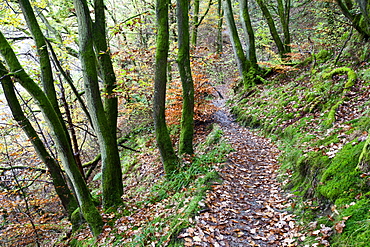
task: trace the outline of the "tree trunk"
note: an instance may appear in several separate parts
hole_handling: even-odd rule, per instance
[[[95,132],[97,136],[102,158],[102,177],[103,199],[103,205],[105,209],[122,204],[121,197],[123,193],[122,174],[120,163],[120,159],[117,145],[116,134],[117,103],[115,97],[111,95],[115,82],[115,78],[111,63],[107,61],[109,54],[106,43],[100,39],[105,39],[105,31],[101,31],[102,25],[105,30],[105,21],[101,20],[101,11],[100,13],[95,28],[99,28],[98,32],[104,32],[94,38],[103,63],[101,67],[106,92],[107,96],[106,107],[110,112],[106,114],[100,94],[97,69],[96,58],[93,47],[92,30],[92,25],[86,1],[82,0],[74,0],[74,4],[76,11],[78,21],[79,33],[80,58],[82,67],[84,83],[88,108],[91,116]],[[98,12],[103,8],[98,6]]]
[[[167,73],[167,64],[169,44],[168,6],[169,1],[167,0],[157,0],[156,3],[157,29],[157,46],[155,60],[156,61],[155,66],[154,91],[153,106],[153,113],[156,136],[157,145],[159,149],[165,172],[168,176],[176,170],[178,165],[178,159],[174,150],[172,144],[165,120],[165,101],[166,95]]]
[[[190,65],[189,36],[189,16],[188,18],[189,0],[177,0],[177,11],[178,33],[178,43],[179,47],[178,56],[178,61],[177,59],[181,80],[182,81],[183,99],[180,140],[179,149],[179,153],[193,154],[193,146],[194,124],[193,118],[194,116],[194,88]]]
[[[218,16],[217,33],[217,40],[216,53],[220,54],[221,53],[223,52],[223,39],[222,35],[223,17],[222,0],[218,0],[218,5],[217,12]]]
[[[39,26],[29,1],[27,0],[20,0],[19,3],[28,26],[31,32],[35,42],[38,56],[40,61],[41,77],[41,82],[42,80],[44,90],[47,96],[55,108],[58,114],[60,114],[59,109],[54,83],[53,74],[48,52],[47,45],[43,34]]]
[[[0,51],[11,71],[28,93],[37,101],[42,112],[53,134],[60,158],[66,172],[71,182],[82,213],[90,227],[94,236],[97,236],[102,230],[103,223],[102,218],[95,206],[93,202],[88,188],[79,170],[75,161],[68,133],[65,132],[65,128],[62,123],[64,121],[59,117],[50,101],[44,93],[34,81],[29,76],[24,70],[20,64],[14,52],[0,31]]]
[[[367,20],[369,19],[370,3],[366,0],[356,0],[359,4],[361,12],[361,14],[353,14],[353,10],[346,5],[342,0],[336,0],[336,2],[344,15],[350,20],[352,25],[364,39],[369,39],[370,37],[370,22]],[[367,6],[366,9],[363,7]]]
[[[196,47],[197,43],[198,30],[199,12],[200,0],[194,0],[194,8],[193,23],[192,36],[191,43],[193,47]]]
[[[61,201],[61,202],[69,217],[71,217],[72,213],[77,209],[78,205],[76,200],[69,188],[64,178],[62,170],[58,163],[55,161],[49,153],[30,122],[25,116],[17,98],[14,90],[13,83],[10,77],[11,76],[7,76],[8,72],[5,67],[0,60],[0,74],[2,87],[9,107],[12,113],[13,117],[26,134],[36,151],[39,157],[47,167],[53,182],[54,187],[57,194]]]
[[[264,0],[256,0],[256,1],[260,8],[266,20],[272,37],[278,49],[278,53],[281,55],[279,56],[283,56],[285,52],[285,47],[280,37],[276,28],[275,23],[271,14],[264,2]]]
[[[19,3],[28,26],[31,32],[35,42],[39,59],[41,72],[41,81],[43,85],[44,91],[52,104],[56,112],[62,120],[62,115],[60,111],[54,83],[53,73],[48,50],[47,44],[44,36],[36,19],[34,12],[30,3],[28,0],[20,0]],[[81,162],[77,162],[79,169],[83,176],[83,170]],[[79,161],[78,150],[76,150],[75,154],[75,159]],[[62,123],[66,133],[69,131],[63,121]]]
[[[204,19],[208,13],[210,9],[212,4],[213,4],[213,0],[209,0],[208,6],[204,14],[199,18],[199,14],[200,0],[195,0],[194,5],[194,11],[193,26],[192,41],[192,45],[194,48],[197,44],[198,28],[201,24]]]
[[[247,87],[251,85],[249,85],[248,72],[251,66],[244,53],[240,39],[236,27],[232,9],[231,2],[230,0],[223,0],[224,16],[225,14],[226,19],[227,27],[228,25],[230,39],[232,44],[238,67],[239,72],[245,86]]]
[[[94,38],[94,42],[97,53],[98,51],[97,58],[103,81],[104,87],[104,107],[105,115],[101,114],[103,118],[103,122],[99,121],[95,124],[99,124],[95,129],[102,134],[99,139],[99,143],[101,148],[102,160],[102,177],[103,199],[103,204],[104,208],[108,208],[112,206],[116,206],[122,203],[121,197],[123,193],[122,173],[119,152],[117,142],[117,132],[118,100],[113,91],[116,85],[116,79],[110,55],[110,51],[108,46],[106,37],[105,6],[103,0],[95,0],[95,9]],[[98,99],[92,98],[93,101],[100,100]]]
[[[370,1],[368,0],[357,0],[357,2],[360,8],[362,15],[363,15],[365,20],[368,24],[368,28],[370,28]]]
[[[251,66],[255,68],[257,68],[258,67],[257,62],[256,50],[255,45],[255,38],[254,33],[251,22],[249,13],[248,0],[241,0],[239,1],[240,5],[241,17],[243,28],[247,38],[246,43],[246,49],[247,59],[251,62]]]
[[[277,0],[278,4],[278,13],[282,27],[283,32],[284,36],[284,53],[290,53],[291,51],[290,42],[291,44],[291,39],[289,27],[290,18],[291,0],[284,0],[286,1],[281,0]]]

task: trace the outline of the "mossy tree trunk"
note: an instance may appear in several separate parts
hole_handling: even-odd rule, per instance
[[[60,158],[68,177],[72,185],[82,213],[89,225],[94,235],[97,236],[102,230],[103,223],[102,218],[95,206],[93,202],[88,188],[77,166],[68,134],[65,130],[65,126],[63,121],[57,113],[48,97],[25,71],[20,64],[14,52],[0,31],[0,52],[7,64],[13,76],[19,81],[22,86],[37,102],[50,128],[54,138],[55,143],[57,147]]]
[[[208,13],[210,9],[212,4],[213,4],[213,0],[209,0],[208,6],[206,10],[203,15],[199,18],[200,2],[200,0],[194,0],[194,10],[193,21],[192,19],[193,26],[191,40],[191,44],[194,48],[197,44],[198,33],[198,29],[204,19]],[[188,5],[190,4],[189,2]]]
[[[41,80],[43,87],[44,91],[49,99],[53,105],[56,112],[62,119],[62,115],[60,111],[58,101],[54,84],[53,72],[50,59],[49,54],[47,43],[45,38],[38,23],[35,15],[29,0],[20,0],[19,2],[22,12],[33,37],[35,43],[40,64],[41,76]],[[83,175],[83,170],[79,154],[78,145],[76,141],[72,138],[74,146],[78,147],[74,151],[76,161],[80,171]],[[63,123],[65,128],[65,132],[68,133],[67,126]]]
[[[290,20],[291,0],[277,0],[278,8],[278,13],[284,37],[284,53],[290,53],[291,51],[291,45],[290,47],[291,41],[290,29],[289,26]]]
[[[216,52],[220,54],[223,50],[223,38],[222,34],[223,28],[223,15],[222,0],[218,0],[217,11],[218,18],[217,29],[217,43]]]
[[[229,32],[229,36],[232,44],[238,67],[239,72],[245,86],[245,87],[249,87],[250,82],[248,77],[248,73],[251,66],[250,62],[246,57],[244,53],[243,49],[237,30],[235,23],[231,2],[230,0],[221,0],[223,1],[223,5],[224,13]]]
[[[284,44],[280,37],[276,27],[275,22],[267,6],[264,1],[265,0],[256,0],[256,1],[259,6],[268,25],[270,32],[271,35],[278,49],[278,53],[282,58],[286,52],[287,53],[286,47],[289,47],[289,44]],[[283,29],[288,31],[289,33],[289,29],[287,25],[284,26],[283,24],[284,28]],[[287,24],[290,23],[285,20],[283,22]],[[279,14],[282,10],[278,10]],[[281,6],[280,5],[278,9],[283,7]],[[277,1],[280,2],[282,3],[282,1]],[[280,14],[284,14],[283,12]],[[286,38],[290,38],[290,36]]]
[[[121,197],[123,193],[122,173],[119,152],[117,142],[117,128],[118,106],[118,100],[114,93],[114,89],[116,85],[116,79],[110,55],[110,51],[107,42],[106,33],[105,8],[103,0],[95,0],[94,4],[95,16],[94,28],[93,29],[94,43],[97,53],[97,59],[103,82],[104,109],[98,108],[93,112],[102,111],[101,113],[96,113],[97,117],[102,118],[100,121],[95,121],[96,129],[98,133],[99,143],[101,148],[102,162],[102,177],[103,199],[103,204],[104,208],[108,208],[112,206],[116,206],[122,203]],[[96,95],[91,95],[91,100],[95,103],[100,100],[100,96]],[[90,81],[90,83],[97,83],[97,81]]]
[[[200,0],[194,0],[194,6],[193,21],[193,25],[191,41],[192,46],[195,47],[197,44],[198,29],[199,13]]]
[[[48,52],[47,45],[43,34],[39,26],[29,1],[27,0],[20,0],[19,3],[24,17],[30,30],[33,37],[35,43],[40,64],[41,74],[41,80],[45,92],[58,114],[60,114],[54,83],[53,74]]]
[[[30,140],[38,155],[48,169],[49,172],[52,179],[55,190],[61,202],[69,217],[71,217],[72,213],[78,208],[78,204],[73,194],[69,188],[65,179],[63,175],[63,172],[59,164],[53,159],[51,154],[47,150],[47,149],[29,120],[27,118],[24,113],[14,90],[14,85],[8,72],[4,65],[0,62],[0,71],[1,83],[6,100],[14,118]]]
[[[189,16],[188,18],[189,0],[177,0],[177,11],[178,33],[178,43],[179,47],[177,60],[182,84],[182,91],[183,101],[182,110],[181,127],[179,149],[179,153],[193,154],[193,146],[194,124],[193,118],[194,116],[194,88],[190,64],[190,53],[189,30]]]
[[[241,0],[239,1],[240,5],[240,8],[242,24],[246,37],[246,56],[247,58],[250,62],[252,67],[256,68],[258,67],[257,62],[256,50],[255,45],[255,37],[251,22],[249,13],[248,0]]]
[[[350,4],[347,4],[347,1],[337,0],[335,1],[341,10],[344,15],[350,20],[352,25],[364,39],[369,39],[370,37],[370,18],[369,14],[370,10],[370,1],[366,0],[357,0],[360,10],[360,12],[355,9],[354,10],[354,5],[352,0],[350,2]]]
[[[367,32],[370,33],[370,1],[368,0],[357,0],[358,6],[359,4],[360,9],[365,21],[366,24],[367,22]]]
[[[166,96],[167,74],[167,70],[169,43],[168,9],[169,1],[167,0],[157,0],[156,3],[157,31],[157,46],[155,60],[154,92],[153,105],[153,113],[156,137],[157,145],[160,152],[163,165],[166,174],[169,175],[177,170],[178,162],[178,158],[175,153],[167,127],[165,119],[165,106]]]

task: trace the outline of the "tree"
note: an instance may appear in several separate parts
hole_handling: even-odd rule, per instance
[[[37,102],[52,132],[58,151],[60,158],[73,189],[81,211],[84,217],[88,223],[94,235],[98,235],[102,231],[103,222],[101,217],[93,202],[88,188],[79,170],[74,157],[71,143],[63,121],[57,113],[48,97],[34,81],[25,71],[19,62],[14,52],[0,31],[0,52],[5,60],[10,71],[11,71],[9,75],[13,76],[22,86]]]
[[[177,0],[177,11],[178,33],[178,43],[179,47],[178,56],[178,61],[177,59],[181,80],[182,81],[183,99],[181,125],[180,141],[179,148],[179,153],[193,154],[193,146],[194,124],[194,86],[191,72],[190,61],[190,53],[189,30],[189,16],[188,18],[189,0]]]
[[[38,155],[47,167],[53,182],[54,187],[57,194],[61,202],[69,217],[71,216],[73,212],[77,209],[78,205],[76,199],[73,194],[70,190],[66,181],[63,175],[63,172],[59,164],[52,156],[47,150],[45,146],[30,122],[25,115],[15,93],[14,89],[14,85],[9,73],[5,66],[0,61],[0,72],[1,84],[7,101],[10,109],[12,113],[13,117],[26,134],[29,139],[34,147]]]
[[[121,197],[123,193],[122,174],[118,149],[116,132],[117,126],[117,98],[113,95],[113,90],[115,86],[115,77],[112,64],[110,58],[110,53],[107,45],[105,31],[105,23],[104,6],[103,1],[95,0],[95,14],[94,33],[95,37],[93,40],[92,25],[87,2],[83,0],[75,0],[74,4],[76,11],[79,29],[80,57],[82,67],[87,103],[95,132],[97,135],[101,152],[102,170],[103,204],[104,209],[122,204]],[[99,61],[100,69],[104,85],[105,107],[103,104],[100,92],[98,77],[98,71],[96,61]],[[93,46],[95,44],[98,55],[98,59],[96,58]]]
[[[88,104],[88,116],[91,121],[99,143],[102,163],[103,206],[107,208],[122,204],[121,197],[123,193],[122,175],[116,135],[117,119],[117,100],[113,92],[116,82],[105,33],[106,26],[103,1],[96,0],[94,4],[95,22],[92,22],[86,0],[75,0],[74,4],[79,25],[80,49],[80,60],[82,65],[86,99]],[[103,224],[102,218],[95,206],[88,188],[84,180],[82,167],[78,165],[69,134],[60,110],[58,100],[54,86],[53,71],[50,61],[48,47],[50,48],[55,63],[76,94],[73,84],[61,67],[50,45],[46,40],[38,24],[32,8],[28,0],[21,0],[20,5],[26,21],[36,44],[40,64],[41,80],[44,90],[39,87],[23,69],[10,46],[2,34],[0,38],[1,47],[0,52],[4,58],[10,71],[9,75],[13,76],[38,103],[52,132],[59,156],[69,180],[83,216],[90,226],[95,237],[101,232]],[[52,161],[45,159],[46,154],[38,142],[38,147],[34,144],[42,160],[52,165]],[[22,119],[21,113],[13,101],[17,98],[11,97],[8,104],[13,104],[13,113],[18,113],[17,118]],[[101,77],[104,85],[103,92],[103,99],[99,89],[98,73]],[[96,32],[94,41],[92,37],[92,24]],[[25,132],[31,136],[32,128],[28,127]],[[9,95],[12,96],[10,85],[6,84]],[[63,206],[69,203],[63,202]]]
[[[173,147],[166,123],[165,118],[166,84],[167,86],[167,65],[169,45],[169,39],[168,10],[169,0],[156,0],[156,7],[157,29],[157,46],[155,60],[154,90],[153,107],[153,114],[156,138],[157,145],[160,152],[161,157],[165,172],[168,175],[172,174],[177,168],[179,162]]]
[[[218,53],[222,53],[223,49],[223,39],[222,35],[223,27],[222,29],[223,23],[223,13],[222,4],[222,0],[218,0],[217,11],[218,16],[217,31],[217,45],[216,52]]]
[[[275,22],[267,6],[263,0],[256,0],[256,1],[260,8],[266,20],[272,37],[278,49],[279,54],[283,57],[286,53],[290,52],[290,39],[289,24],[289,20],[291,4],[290,0],[282,1],[284,0],[277,0],[278,4],[278,13],[282,26],[284,37],[284,41],[282,41],[278,32],[276,26]]]
[[[200,2],[200,0],[194,0],[194,8],[193,19],[192,21],[193,25],[191,39],[191,43],[193,47],[197,46],[198,30],[198,28],[201,24],[204,19],[208,13],[212,4],[213,4],[213,0],[209,0],[208,6],[204,14],[199,18]]]
[[[194,46],[194,48],[197,44],[198,28],[199,16],[200,0],[194,0],[194,5],[193,22],[193,26],[191,42],[192,46]]]
[[[99,121],[99,133],[102,132],[99,142],[102,152],[102,168],[103,206],[106,208],[122,204],[121,197],[123,193],[122,174],[120,159],[117,142],[117,128],[118,106],[118,101],[113,89],[116,87],[116,79],[110,55],[110,51],[107,43],[105,13],[105,6],[103,0],[95,0],[95,19],[93,36],[95,36],[94,41],[95,47],[98,52],[97,59],[104,84],[104,107],[102,115],[102,121]]]
[[[226,19],[226,23],[228,27],[230,39],[232,44],[237,63],[239,72],[245,87],[248,87],[252,85],[251,80],[250,82],[248,73],[251,67],[251,63],[247,58],[244,53],[243,49],[236,26],[234,18],[233,13],[231,2],[230,0],[223,0],[223,4],[224,14]]]
[[[251,66],[254,68],[258,68],[257,61],[256,51],[255,44],[255,37],[250,17],[249,13],[248,0],[241,0],[239,1],[240,5],[240,14],[245,35],[246,35],[246,43],[245,41],[246,49],[246,58],[251,62]]]
[[[356,7],[353,1],[351,0],[345,1],[339,0],[335,1],[341,10],[344,15],[350,20],[352,25],[364,39],[369,39],[370,37],[370,18],[369,14],[370,10],[370,1],[366,0],[357,0],[357,1],[360,11],[356,11]]]

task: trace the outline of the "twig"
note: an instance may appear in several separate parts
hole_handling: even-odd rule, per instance
[[[340,56],[341,56],[344,49],[351,38],[352,36],[353,31],[353,27],[351,26],[350,34],[346,41],[344,43],[340,51],[339,52],[334,64],[335,65],[337,65],[337,63],[339,60]]]

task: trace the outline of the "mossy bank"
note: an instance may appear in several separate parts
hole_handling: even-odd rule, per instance
[[[262,134],[272,138],[284,152],[280,158],[282,164],[281,171],[281,179],[285,181],[286,188],[292,191],[295,196],[292,210],[299,214],[302,227],[308,232],[313,232],[322,229],[323,225],[331,228],[331,232],[323,236],[319,234],[308,234],[300,240],[302,244],[312,246],[322,243],[323,239],[329,241],[332,246],[368,246],[370,239],[370,196],[369,187],[370,183],[369,162],[362,157],[368,154],[368,131],[370,127],[369,110],[370,74],[369,63],[357,63],[345,56],[338,65],[334,64],[334,54],[322,51],[309,57],[302,63],[298,64],[289,71],[283,71],[280,75],[276,73],[265,79],[267,83],[259,85],[242,92],[235,92],[235,98],[231,101],[232,111],[238,121]]]

